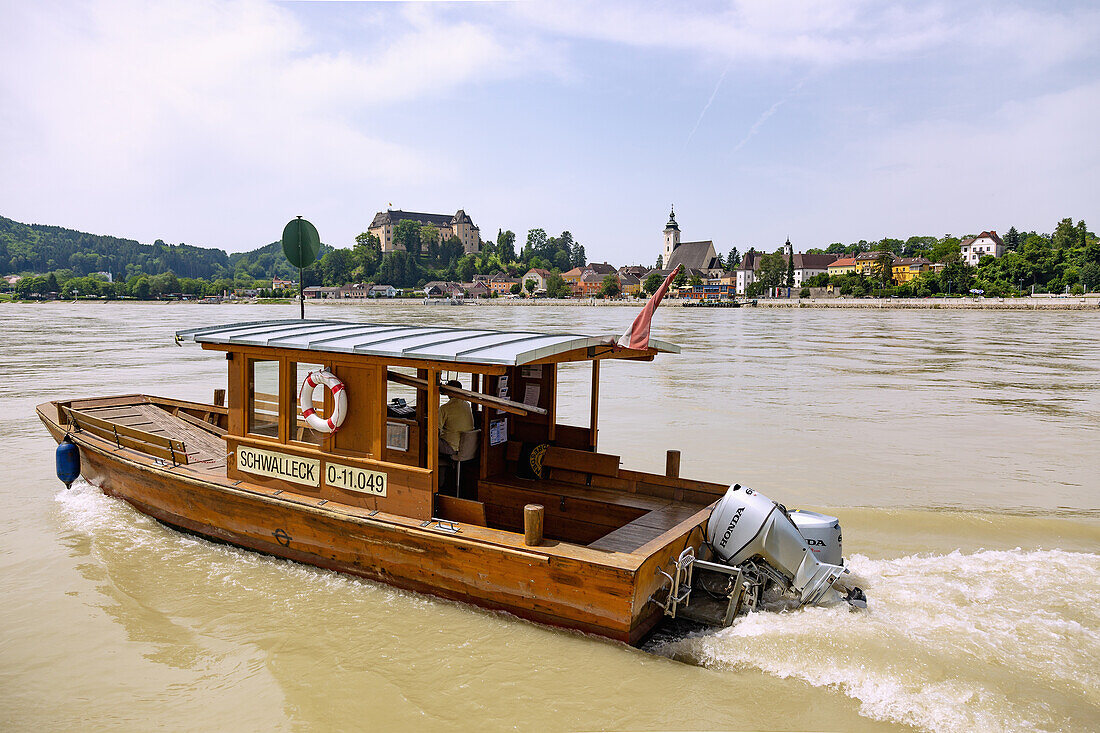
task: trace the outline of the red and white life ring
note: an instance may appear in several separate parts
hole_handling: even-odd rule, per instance
[[[334,433],[342,423],[347,414],[347,398],[344,384],[333,374],[326,370],[310,372],[305,378],[299,391],[299,406],[303,417],[312,430],[322,433]],[[333,396],[334,406],[331,417],[326,419],[317,415],[313,403],[315,389],[323,387],[329,388]]]

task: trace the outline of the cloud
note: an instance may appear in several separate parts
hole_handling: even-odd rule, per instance
[[[1034,9],[1003,4],[941,3],[902,4],[877,0],[737,0],[720,3],[651,3],[595,1],[518,4],[515,11],[528,23],[564,37],[680,52],[746,63],[788,62],[827,67],[868,60],[896,60],[932,49],[960,47],[978,53],[996,53],[1033,67],[1062,62],[1092,52],[1100,13],[1088,6],[1058,12],[1043,4]]]
[[[379,110],[433,100],[426,108],[446,112],[452,94],[464,86],[536,72],[545,57],[526,40],[508,41],[490,27],[467,21],[448,22],[442,14],[417,10],[385,14],[385,26],[350,28],[354,42],[329,45],[323,32],[288,6],[254,0],[227,3],[191,0],[178,3],[117,2],[60,6],[29,4],[6,10],[5,29],[0,31],[0,144],[0,163],[8,173],[0,183],[7,216],[18,213],[152,239],[164,230],[117,228],[116,219],[150,219],[149,212],[177,219],[191,211],[189,224],[175,229],[189,241],[237,248],[255,243],[225,240],[242,219],[265,220],[292,207],[332,205],[340,190],[350,193],[372,186],[409,184],[461,175],[458,161],[436,155],[429,146],[402,144],[376,122]]]

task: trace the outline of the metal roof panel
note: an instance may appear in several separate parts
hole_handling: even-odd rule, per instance
[[[257,321],[181,330],[176,335],[178,339],[187,339],[202,343],[299,349],[321,352],[362,354],[399,359],[419,359],[474,364],[518,366],[566,352],[614,343],[616,336],[587,336],[576,334],[551,334],[528,331],[497,331],[485,329],[391,324],[359,323],[331,320],[294,320]],[[679,346],[651,338],[651,347],[663,352],[680,353]]]

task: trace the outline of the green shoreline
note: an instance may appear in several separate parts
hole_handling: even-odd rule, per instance
[[[743,308],[794,308],[888,310],[989,310],[1012,311],[1085,311],[1100,310],[1100,295],[1083,296],[1004,298],[935,298],[909,299],[835,298],[779,299],[757,299],[753,301],[740,301]],[[623,307],[637,309],[643,305],[644,300],[593,300],[547,299],[518,300],[504,299],[462,300],[463,306],[531,307],[548,306],[587,307]],[[295,301],[287,299],[261,299],[230,301],[223,303],[204,303],[200,301],[128,300],[98,300],[92,299],[43,301],[1,299],[0,303],[17,304],[94,304],[205,305],[286,305]],[[307,307],[339,307],[350,304],[369,304],[383,307],[392,304],[424,304],[422,299],[401,298],[395,299],[328,301],[311,301]],[[662,304],[669,308],[681,307],[693,301],[679,300],[667,300]],[[444,305],[443,301],[433,301],[430,305]]]

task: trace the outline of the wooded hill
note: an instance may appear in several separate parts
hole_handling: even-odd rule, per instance
[[[286,261],[278,241],[247,252],[230,254],[220,249],[200,247],[186,244],[168,244],[159,239],[152,244],[143,244],[133,240],[104,235],[96,235],[56,226],[22,223],[0,216],[0,275],[35,273],[70,270],[79,277],[97,272],[110,272],[117,281],[141,274],[152,275],[173,272],[179,277],[198,278],[213,280],[241,275],[259,279],[275,276],[297,279],[297,270]],[[321,255],[331,250],[330,246],[321,244]]]

